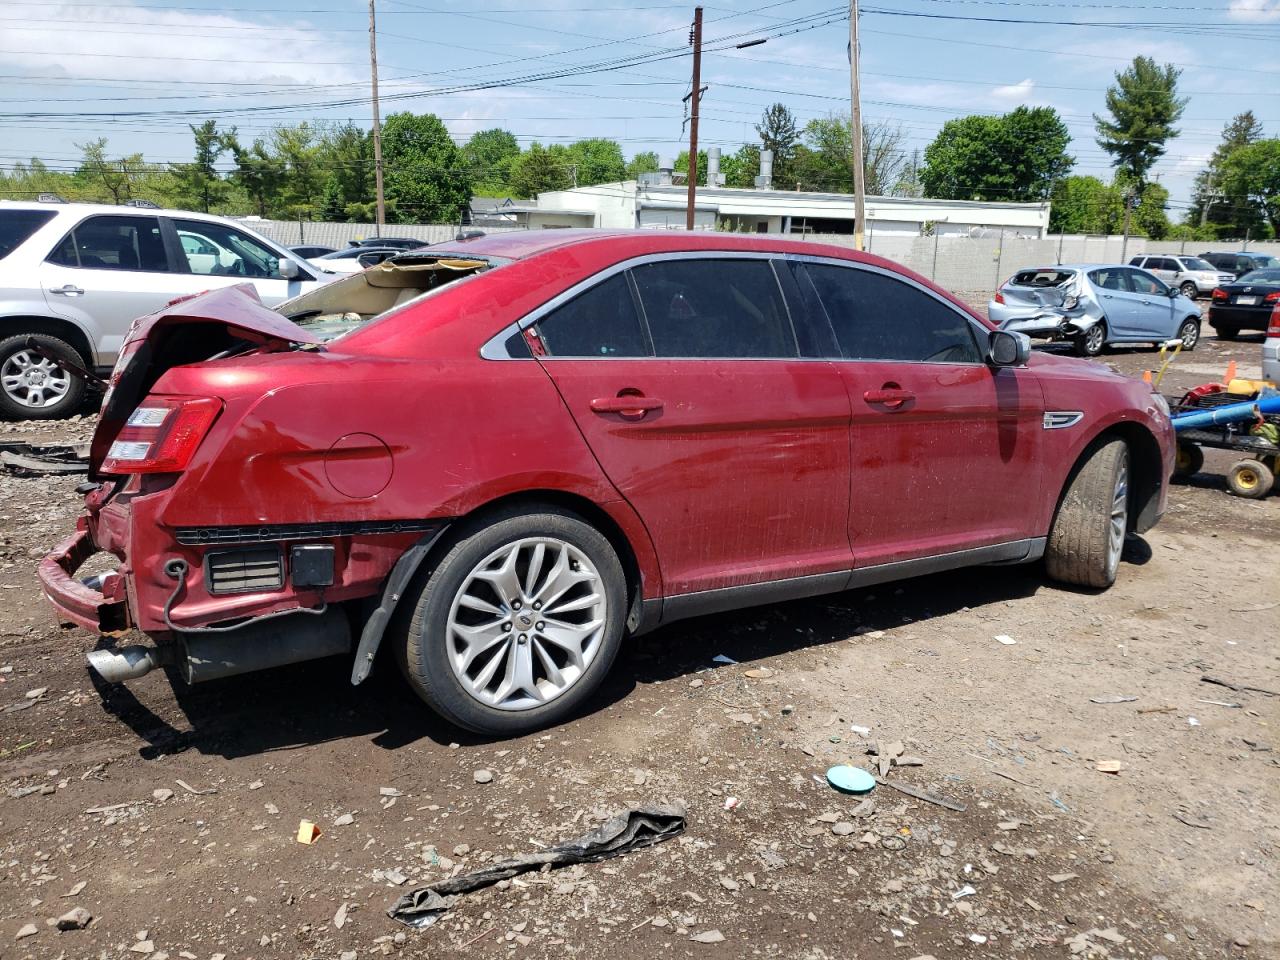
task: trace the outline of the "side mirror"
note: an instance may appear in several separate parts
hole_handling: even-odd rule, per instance
[[[990,331],[987,355],[988,362],[995,367],[1021,366],[1026,364],[1030,356],[1031,348],[1030,338],[1024,334],[1002,330]]]
[[[1168,297],[1171,299],[1178,297],[1180,294],[1180,289],[1175,287],[1170,287],[1167,292]]]
[[[283,258],[279,261],[278,270],[281,277],[287,280],[293,280],[298,278],[300,273],[299,265],[293,260],[289,258]]]

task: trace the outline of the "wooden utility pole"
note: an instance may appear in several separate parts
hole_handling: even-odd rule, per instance
[[[699,108],[701,96],[700,67],[702,40],[702,6],[695,7],[691,41],[693,48],[693,59],[690,118],[690,137],[687,182],[687,206],[686,229],[692,231],[695,226],[695,208],[698,167],[698,134]]]
[[[374,152],[376,196],[376,235],[380,237],[385,223],[385,205],[379,103],[376,34],[375,0],[369,0],[369,22],[372,93],[372,132]]]
[[[849,55],[851,71],[851,140],[852,144],[855,205],[854,242],[856,250],[864,250],[865,206],[865,178],[863,148],[863,132],[860,99],[859,0],[850,0],[850,24]]]

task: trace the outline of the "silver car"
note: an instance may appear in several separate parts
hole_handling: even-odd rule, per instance
[[[1192,299],[1209,294],[1217,285],[1234,282],[1235,274],[1220,270],[1207,261],[1193,256],[1163,254],[1131,257],[1130,265],[1148,271],[1170,286],[1178,288],[1183,295]]]
[[[28,419],[52,419],[74,414],[83,396],[86,381],[67,370],[109,370],[133,320],[156,310],[175,298],[238,283],[251,283],[264,303],[271,306],[334,279],[234,221],[201,213],[90,204],[0,201],[0,416]]]
[[[988,305],[988,317],[1002,328],[1043,339],[1072,341],[1080,355],[1096,356],[1110,343],[1159,343],[1181,339],[1184,349],[1193,350],[1200,336],[1201,314],[1195,302],[1146,271],[1123,265],[1086,264],[1046,266],[1017,271],[997,292]]]

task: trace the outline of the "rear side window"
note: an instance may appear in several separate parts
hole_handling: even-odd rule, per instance
[[[911,285],[886,275],[862,269],[820,264],[807,264],[806,268],[816,288],[834,329],[844,358],[852,360],[889,360],[909,362],[976,363],[983,362],[969,322],[959,311]]]
[[[1032,287],[1054,287],[1066,282],[1072,278],[1073,274],[1068,271],[1044,269],[1022,271],[1016,274],[1010,283],[1014,285]]]
[[[55,216],[55,211],[35,210],[0,210],[0,259],[4,259],[30,237],[34,232],[47,223]]]
[[[657,357],[678,358],[796,358],[797,347],[778,283],[767,259],[696,259],[665,260],[635,267],[632,272]]]
[[[537,330],[547,354],[556,357],[576,357],[631,358],[651,355],[640,321],[638,312],[625,274],[619,273],[592,287],[543,317],[537,324]]]
[[[1137,270],[1128,270],[1127,273],[1132,293],[1147,295],[1167,295],[1168,288],[1158,279],[1145,272]]]
[[[169,268],[158,219],[154,217],[128,217],[106,215],[89,218],[77,225],[59,244],[47,258],[49,262],[70,267],[129,271],[168,272]]]

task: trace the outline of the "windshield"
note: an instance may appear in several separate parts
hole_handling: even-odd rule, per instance
[[[1216,272],[1216,269],[1208,262],[1200,258],[1194,257],[1184,257],[1181,261],[1185,269],[1196,271],[1212,271]]]
[[[15,250],[37,230],[55,216],[55,212],[46,210],[0,210],[0,259],[3,259]]]
[[[1280,283],[1280,268],[1269,268],[1250,271],[1239,278],[1238,283]]]
[[[1268,255],[1254,254],[1253,258],[1259,267],[1280,267],[1280,259]]]

